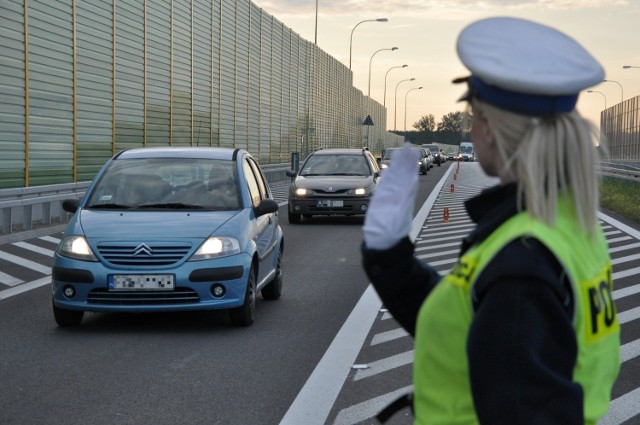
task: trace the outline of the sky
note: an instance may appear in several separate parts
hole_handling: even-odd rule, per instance
[[[347,66],[351,65],[355,87],[387,107],[387,130],[411,130],[420,117],[432,114],[438,123],[445,114],[465,110],[465,104],[456,102],[465,90],[464,86],[451,84],[452,79],[470,74],[458,59],[455,49],[456,37],[465,26],[478,19],[495,16],[510,16],[524,18],[554,27],[578,41],[599,61],[605,70],[605,82],[592,87],[593,93],[581,92],[576,109],[599,128],[601,110],[640,95],[640,0],[366,0],[251,0],[257,5],[308,41],[317,43],[318,47]],[[389,22],[376,22],[377,18],[387,18]],[[637,66],[638,68],[623,69],[623,65]]]

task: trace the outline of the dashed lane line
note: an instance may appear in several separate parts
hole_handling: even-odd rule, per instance
[[[373,362],[367,363],[368,368],[364,369],[358,369],[352,381],[357,381],[400,367],[414,363],[413,362],[414,354],[414,350],[410,350],[405,352],[387,357]]]

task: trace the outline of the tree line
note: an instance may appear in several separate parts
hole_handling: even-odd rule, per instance
[[[406,140],[414,144],[430,144],[435,143],[439,145],[447,145],[458,146],[461,141],[470,141],[471,122],[472,118],[471,114],[465,111],[455,111],[442,116],[441,120],[437,124],[433,114],[428,114],[421,117],[418,121],[413,124],[414,131],[394,131],[395,134],[403,135]]]

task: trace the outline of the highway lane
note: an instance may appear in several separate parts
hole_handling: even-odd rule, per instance
[[[278,424],[317,365],[369,284],[360,265],[361,218],[319,218],[307,224],[291,226],[286,221],[286,206],[281,206],[280,213],[285,239],[285,276],[283,297],[277,301],[258,300],[256,324],[248,329],[231,327],[226,313],[130,314],[87,314],[79,329],[57,328],[52,316],[49,282],[52,252],[62,235],[60,228],[48,229],[0,238],[0,341],[0,423],[7,424],[202,424]],[[421,177],[425,182],[423,194],[438,180],[434,174]]]

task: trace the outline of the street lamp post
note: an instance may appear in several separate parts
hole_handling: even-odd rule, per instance
[[[405,111],[404,130],[406,134],[406,127],[407,109],[407,99],[408,95],[411,91],[418,90],[422,89],[424,87],[416,87],[418,88],[413,88],[408,90],[405,95]],[[406,139],[406,136],[405,137]]]
[[[379,19],[365,20],[364,20],[355,25],[351,32],[350,43],[350,53],[349,68],[351,71],[351,66],[352,60],[351,62],[352,52],[352,47],[353,33],[357,27],[361,24],[365,22],[388,22],[388,18],[377,18]]]
[[[374,56],[378,53],[382,51],[393,51],[398,50],[398,47],[391,47],[393,48],[388,48],[380,49],[373,53],[373,54],[370,59],[369,69],[368,88],[368,97],[370,97],[371,76],[372,62]]]
[[[405,68],[409,66],[405,64],[406,65],[399,66],[395,66],[388,69],[385,75],[384,92],[383,106],[386,107],[386,95],[387,81],[387,77],[389,73],[392,69],[403,68]]]
[[[623,86],[618,81],[610,80],[603,80],[603,82],[612,82],[618,84],[621,90],[621,102],[624,101],[623,88]]]
[[[604,98],[605,102],[605,106],[604,109],[607,109],[607,101],[606,96],[603,92],[592,90],[588,90],[587,93],[597,93],[601,94]]]
[[[404,79],[397,83],[395,90],[394,109],[394,131],[396,131],[397,127],[396,125],[397,121],[397,96],[398,86],[402,83],[408,81],[414,81],[415,79],[416,78],[411,78],[409,79]]]

